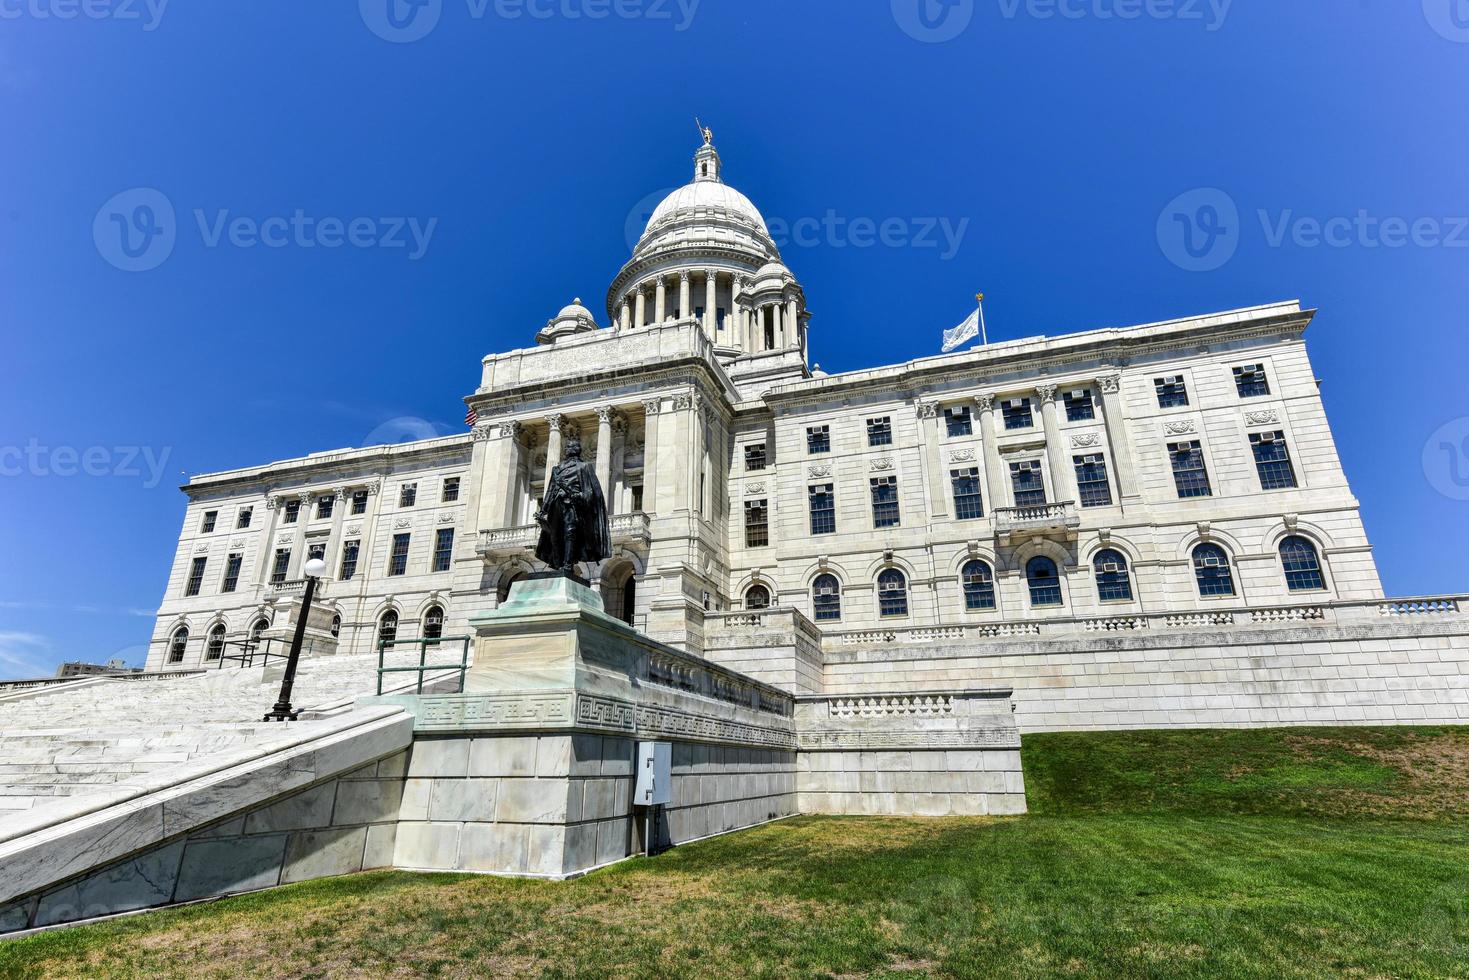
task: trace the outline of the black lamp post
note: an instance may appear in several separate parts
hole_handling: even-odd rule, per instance
[[[324,560],[317,558],[306,561],[304,566],[305,584],[301,607],[296,621],[291,645],[278,699],[272,710],[264,716],[264,721],[294,721],[299,711],[292,711],[291,696],[305,631],[310,612],[317,580],[328,569]]]

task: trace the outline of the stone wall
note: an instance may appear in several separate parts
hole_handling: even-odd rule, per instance
[[[290,883],[392,865],[407,753],[399,753],[156,845],[0,908],[0,933],[212,898]]]
[[[1198,628],[1192,631],[1124,636],[1084,635],[1052,640],[1018,639],[848,649],[828,654],[826,677],[830,692],[861,692],[876,686],[930,689],[948,684],[1012,686],[1020,731],[1352,724],[1463,724],[1469,721],[1469,621],[1452,622]]]

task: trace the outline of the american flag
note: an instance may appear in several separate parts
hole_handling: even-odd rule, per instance
[[[477,412],[472,406],[468,408],[465,419],[465,424],[470,427],[474,427],[477,422]]]

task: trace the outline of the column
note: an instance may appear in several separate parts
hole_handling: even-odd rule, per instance
[[[296,497],[300,501],[287,576],[288,581],[302,577],[300,570],[304,564],[305,558],[304,553],[307,528],[310,519],[312,496],[311,492],[301,492]]]
[[[680,319],[686,319],[692,316],[691,295],[691,274],[687,271],[682,271],[678,273],[679,281],[679,302],[678,315]]]
[[[1054,384],[1037,385],[1036,392],[1041,402],[1042,423],[1046,441],[1051,483],[1051,497],[1052,502],[1076,501],[1077,495],[1070,466],[1071,460],[1059,426],[1055,398],[1058,387]]]
[[[658,450],[658,432],[661,404],[661,399],[654,398],[643,401],[645,416],[643,479],[643,511],[651,513],[656,511],[655,481],[658,476],[658,471],[656,463]],[[687,274],[683,274],[685,283]]]
[[[558,413],[550,415],[546,419],[549,430],[545,474],[543,482],[543,489],[549,486],[551,472],[560,460],[562,448],[562,429],[564,421],[564,416]]]
[[[614,412],[611,420],[612,438],[612,452],[610,486],[603,489],[606,495],[609,515],[623,512],[628,509],[626,500],[621,496],[625,491],[625,460],[627,421],[626,416],[620,412]]]
[[[994,394],[983,394],[977,400],[980,410],[980,421],[985,467],[987,498],[987,512],[992,514],[997,509],[1010,506],[1010,499],[1007,490],[1008,477],[998,447],[998,422],[994,408]]]
[[[348,507],[349,492],[345,487],[335,487],[332,492],[334,501],[331,527],[327,541],[325,559],[328,564],[327,579],[335,579],[339,569],[338,555],[340,548],[344,515]]]
[[[610,508],[611,498],[611,432],[614,409],[610,406],[599,406],[596,410],[598,421],[598,433],[595,464],[595,474]]]
[[[797,302],[796,298],[793,296],[787,299],[784,320],[788,334],[787,347],[800,347],[800,337]]]
[[[666,320],[666,289],[665,278],[661,275],[656,278],[655,309],[655,323],[661,324]]]
[[[646,325],[646,291],[643,284],[638,284],[636,293],[634,321],[636,327],[641,328]]]
[[[619,324],[620,328],[625,330],[629,328],[631,321],[631,312],[628,299],[624,297],[620,305]]]
[[[786,347],[783,322],[780,303],[769,304],[772,332],[774,342],[773,349],[782,351]]]
[[[1120,396],[1120,374],[1113,374],[1097,378],[1097,384],[1101,394],[1104,421],[1111,452],[1111,461],[1120,495],[1125,498],[1137,498],[1139,494],[1133,464],[1133,458]]]
[[[741,293],[741,280],[739,276],[732,276],[730,285],[731,303],[728,323],[730,336],[726,339],[729,346],[744,347],[744,334],[739,301]]]
[[[271,495],[266,497],[266,506],[271,515],[267,533],[262,545],[258,550],[256,564],[254,571],[254,584],[258,587],[265,584],[274,559],[275,541],[280,514],[284,508],[286,496]]]
[[[945,485],[947,474],[941,450],[939,427],[942,423],[939,418],[938,406],[932,402],[920,402],[917,407],[924,439],[925,463],[929,479],[929,520],[944,520],[948,517],[947,496]]]
[[[704,327],[706,336],[712,341],[716,338],[716,320],[717,310],[716,303],[717,273],[711,269],[705,272],[706,292]]]

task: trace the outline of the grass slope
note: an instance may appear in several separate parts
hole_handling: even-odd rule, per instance
[[[1030,736],[1024,754],[1032,814],[1010,819],[799,818],[680,848],[651,861],[635,860],[570,883],[385,872],[307,883],[265,893],[0,943],[0,976],[516,976],[1169,977],[1469,976],[1469,729],[1312,729]]]

